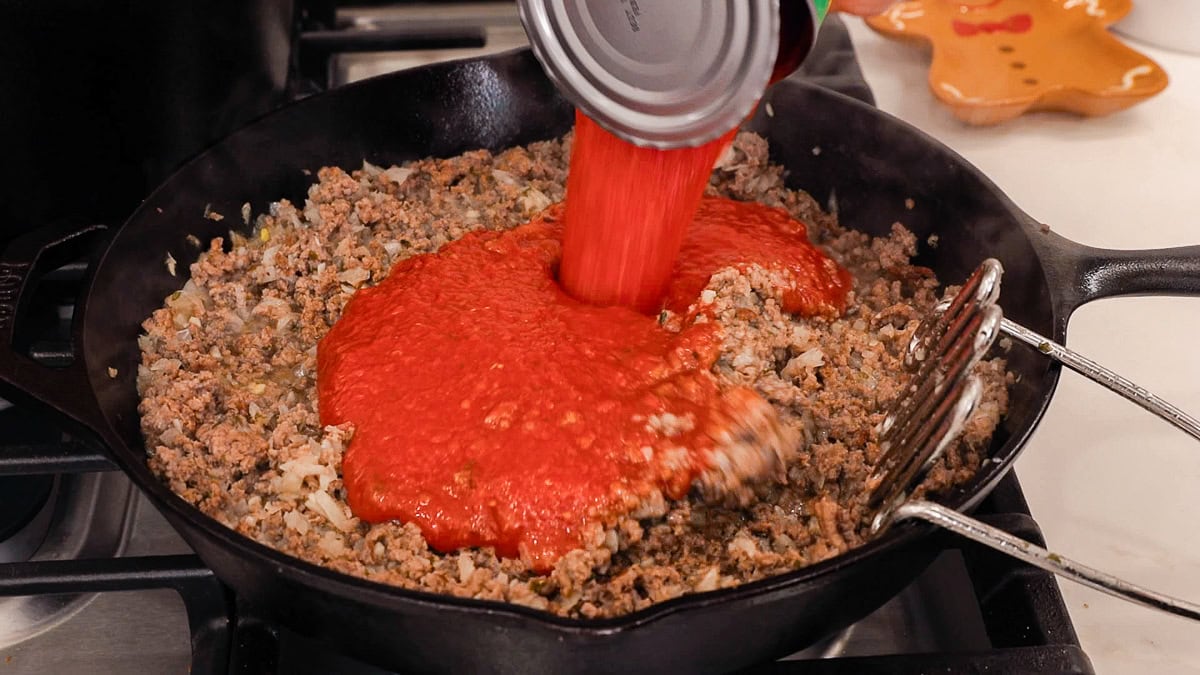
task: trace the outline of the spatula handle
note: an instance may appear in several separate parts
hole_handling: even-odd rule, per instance
[[[1007,319],[1001,321],[1001,331],[1031,346],[1074,371],[1106,387],[1170,423],[1200,441],[1200,421],[1163,399],[1118,374],[1064,346]]]
[[[1022,561],[1110,595],[1141,605],[1200,622],[1200,605],[1166,595],[1134,584],[1047,550],[1032,543],[943,506],[931,502],[918,500],[904,503],[896,508],[892,516],[893,522],[911,519],[923,520]]]

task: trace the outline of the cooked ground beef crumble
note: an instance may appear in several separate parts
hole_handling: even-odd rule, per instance
[[[381,281],[394,261],[431,251],[471,230],[512,228],[563,197],[570,137],[493,154],[479,150],[448,159],[426,159],[386,169],[365,164],[360,171],[322,168],[302,207],[282,201],[257,218],[252,235],[214,241],[191,269],[191,279],[145,322],[138,382],[149,465],[178,495],[245,536],[300,558],[343,572],[408,588],[517,603],[565,616],[602,617],[624,614],[682,594],[732,586],[822,561],[863,543],[866,533],[863,482],[878,454],[874,426],[903,383],[899,357],[919,319],[943,296],[931,271],[908,263],[916,250],[916,238],[897,223],[888,237],[875,239],[843,228],[805,193],[784,188],[781,168],[768,164],[765,140],[743,132],[713,173],[708,193],[781,207],[809,226],[810,236],[855,277],[848,310],[840,319],[796,319],[780,310],[778,283],[765,268],[717,272],[700,298],[724,329],[722,355],[712,372],[723,382],[752,386],[805,441],[783,484],[760,485],[751,506],[732,508],[690,500],[645,505],[641,511],[562,559],[548,576],[533,575],[520,560],[498,558],[489,548],[443,555],[430,550],[415,525],[362,523],[349,512],[340,475],[341,456],[353,430],[319,425],[316,391],[316,342],[334,325],[355,289]],[[1002,359],[981,362],[984,396],[961,441],[929,474],[922,489],[935,490],[970,478],[982,460],[982,452],[1007,405],[1007,376]],[[676,331],[683,318],[664,311],[659,322]]]

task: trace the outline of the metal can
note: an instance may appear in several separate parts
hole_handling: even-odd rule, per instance
[[[829,0],[518,0],[519,13],[535,54],[558,89],[582,111],[612,133],[636,145],[661,148],[695,146],[714,139],[738,125],[751,112],[770,82],[797,67],[813,46],[820,23],[828,9]]]

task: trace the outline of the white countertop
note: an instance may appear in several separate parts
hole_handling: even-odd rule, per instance
[[[1200,58],[1129,42],[1159,62],[1172,80],[1164,94],[1108,118],[1088,119],[1040,112],[994,128],[966,127],[934,100],[927,87],[928,54],[922,48],[881,38],[858,20],[847,19],[865,74],[882,108],[933,135],[981,169],[1022,208],[1064,236],[1091,245],[1114,248],[1150,248],[1200,243]],[[1200,503],[1200,445],[1169,425],[1080,376],[1066,372],[1048,413],[1015,467],[1035,516],[1056,551],[1134,582],[1200,603]],[[1200,351],[1194,347],[1200,328],[1200,299],[1134,298],[1102,301],[1083,307],[1070,322],[1068,344],[1194,414],[1200,414]],[[1061,587],[1084,648],[1099,673],[1200,673],[1200,625],[1134,606],[1064,580]]]

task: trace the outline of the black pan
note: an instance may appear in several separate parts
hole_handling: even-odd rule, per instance
[[[171,493],[147,468],[138,421],[135,381],[139,324],[182,282],[199,251],[185,240],[191,234],[204,241],[241,225],[240,206],[249,201],[257,214],[279,197],[301,199],[313,177],[302,172],[327,165],[357,168],[364,158],[381,165],[432,155],[446,156],[481,147],[494,150],[564,134],[572,122],[572,109],[556,92],[528,52],[427,67],[362,82],[299,103],[260,120],[214,146],[175,174],[116,232],[93,266],[76,314],[76,361],[65,369],[49,369],[31,362],[13,341],[22,303],[38,274],[97,233],[97,228],[45,230],[12,246],[0,268],[0,376],[11,394],[48,405],[93,434],[223,581],[278,622],[371,663],[398,669],[474,672],[648,671],[721,672],[784,655],[866,615],[911,581],[932,557],[929,526],[906,525],[849,554],[802,570],[737,588],[679,598],[622,618],[600,621],[564,620],[516,606],[411,592],[370,583],[296,560],[237,535]],[[788,81],[768,93],[774,117],[758,116],[750,124],[770,139],[774,160],[789,168],[788,182],[824,200],[835,194],[843,223],[873,234],[884,234],[895,220],[905,223],[922,241],[936,233],[941,243],[918,256],[947,283],[960,282],[984,257],[997,257],[1007,270],[1001,303],[1008,317],[1062,342],[1070,313],[1085,302],[1108,296],[1157,293],[1200,294],[1200,247],[1134,252],[1098,250],[1067,241],[1019,210],[976,169],[924,134],[862,103],[811,85]],[[1010,467],[1052,398],[1060,368],[1031,350],[1012,351],[1011,366],[1019,375],[1009,414],[992,440],[991,457],[975,480],[943,498],[952,508],[971,509]],[[169,251],[178,262],[178,276],[171,276],[163,262]],[[208,204],[226,219],[217,223],[202,216]]]

